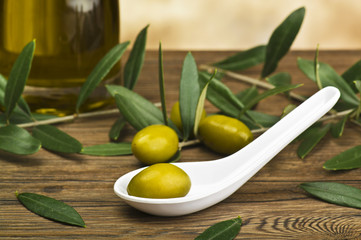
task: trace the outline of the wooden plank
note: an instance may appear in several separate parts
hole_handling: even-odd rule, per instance
[[[361,188],[361,170],[345,171],[334,173],[323,170],[322,165],[326,160],[342,151],[359,144],[361,130],[349,123],[344,134],[339,140],[328,137],[303,161],[296,156],[297,142],[288,146],[238,191],[222,202],[205,210],[187,216],[167,218],[151,216],[140,212],[128,206],[113,193],[113,184],[118,177],[127,172],[141,166],[133,156],[109,157],[100,157],[71,154],[56,154],[43,150],[31,156],[17,156],[0,152],[0,239],[192,239],[211,225],[219,221],[241,216],[244,222],[238,239],[361,239],[361,215],[360,210],[332,205],[318,200],[311,197],[297,186],[304,181],[335,181]],[[16,200],[15,191],[40,193],[63,201],[74,207],[86,221],[87,229],[79,228],[56,223],[42,218],[28,211]],[[88,119],[79,119],[73,122],[57,125],[62,129],[82,142],[85,146],[108,142],[108,131],[118,115]],[[164,65],[167,103],[168,111],[178,97],[178,88],[182,63],[187,52],[168,51],[164,53]],[[144,68],[135,91],[154,102],[159,101],[157,78],[157,52],[147,52]],[[299,56],[313,60],[313,51],[295,51],[288,54],[277,70],[290,72],[295,83],[306,84],[295,92],[300,94],[311,95],[317,88],[297,68],[296,60]],[[359,59],[361,51],[321,51],[320,60],[331,64],[340,74]],[[221,156],[211,152],[200,145],[186,148],[182,151],[182,161],[207,160],[217,159]],[[275,96],[257,106],[258,110],[277,115],[288,102],[283,96]],[[201,51],[192,53],[199,65],[219,60],[234,53],[227,51],[212,52]],[[243,89],[248,85],[226,78],[225,82],[235,92]],[[130,141],[135,132],[131,127],[127,126],[121,141]],[[244,72],[245,75],[257,78],[262,69],[258,66]],[[206,111],[213,112],[217,110],[207,102]]]

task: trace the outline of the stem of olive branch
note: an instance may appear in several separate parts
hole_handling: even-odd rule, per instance
[[[275,87],[273,85],[268,83],[268,82],[258,80],[258,79],[253,78],[237,73],[230,71],[219,69],[218,71],[234,79],[260,87],[264,89],[271,89]],[[307,99],[306,98],[300,95],[290,92],[290,97],[296,100],[300,101],[304,101]],[[200,68],[209,72],[212,72],[217,68],[212,66],[206,65],[201,65]]]
[[[119,113],[119,109],[115,108],[117,109],[112,109],[97,111],[85,113],[75,114],[62,117],[57,117],[50,119],[38,121],[36,121],[28,123],[18,124],[17,126],[22,128],[38,126],[38,125],[53,124],[58,123],[69,122],[79,118],[88,118],[100,116],[110,115],[112,114]],[[154,103],[154,105],[159,107],[162,103]]]

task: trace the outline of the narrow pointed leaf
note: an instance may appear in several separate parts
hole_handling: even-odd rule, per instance
[[[22,116],[23,119],[26,119],[26,122],[33,121],[32,116],[32,114],[29,108],[29,107],[21,95],[18,102],[18,103],[15,107],[10,117],[10,123],[12,123],[16,124],[17,122],[12,121],[14,117],[13,115]],[[6,78],[0,74],[0,104],[1,106],[5,106],[4,98],[5,96],[5,90],[7,82]],[[24,106],[22,107],[24,108],[20,108],[20,105]]]
[[[114,123],[111,128],[109,132],[109,137],[110,139],[115,141],[119,139],[121,131],[124,127],[126,123],[126,119],[125,121],[124,117],[119,117]]]
[[[305,12],[305,8],[303,7],[298,9],[289,15],[273,32],[267,45],[265,61],[262,71],[261,77],[263,78],[271,74],[277,67],[279,61],[286,55],[298,33],[304,18]]]
[[[354,86],[353,82],[358,79],[361,79],[361,60],[359,60],[348,69],[341,75],[342,77],[348,84],[353,90],[356,94],[357,90],[355,86]]]
[[[346,110],[352,107],[356,107],[359,105],[359,101],[351,87],[349,86],[341,76],[337,74],[335,70],[329,65],[325,63],[319,62],[319,76],[322,87],[330,86],[334,86],[340,90],[341,94],[340,98],[347,104]],[[314,65],[314,61],[298,58],[298,61],[297,61],[299,69],[310,79],[316,82],[315,75]]]
[[[184,140],[187,140],[193,132],[194,128],[195,117],[197,105],[200,93],[200,88],[198,80],[198,71],[196,63],[190,51],[186,56],[183,63],[180,83],[179,96],[180,113],[183,129],[183,134]]]
[[[236,94],[237,98],[245,105],[247,105],[253,98],[257,97],[258,93],[257,87],[256,86],[252,86],[252,87],[246,89]]]
[[[266,78],[267,81],[271,84],[276,87],[281,86],[290,85],[291,83],[291,75],[289,73],[285,72],[279,72],[281,73],[277,73],[271,76]]]
[[[109,143],[96,145],[84,147],[81,152],[81,153],[86,155],[103,156],[117,156],[128,155],[132,154],[131,145],[132,144],[127,142],[124,142],[120,143]]]
[[[308,183],[304,183],[300,184],[300,187],[312,195],[324,201],[342,206],[350,207],[355,208],[361,208],[361,190],[357,188],[347,185],[341,183],[331,182],[310,182]]]
[[[163,117],[165,126],[166,125],[168,125],[168,120],[166,107],[165,92],[164,80],[163,67],[163,57],[161,43],[159,43],[159,54],[158,69],[159,81],[159,85],[161,98],[161,102]]]
[[[204,108],[204,105],[206,97],[207,91],[209,84],[213,79],[215,76],[217,72],[217,70],[216,69],[214,73],[209,80],[203,88],[199,97],[198,104],[197,104],[195,120],[194,127],[194,136],[197,136],[198,132],[199,123],[200,123]]]
[[[268,128],[272,126],[280,120],[280,117],[264,113],[257,111],[248,110],[247,113],[248,117],[249,116],[256,121],[255,122],[263,127]]]
[[[145,53],[145,49],[147,36],[147,30],[149,26],[148,24],[146,27],[141,30],[136,39],[127,61],[124,68],[124,86],[128,88],[129,89],[133,89],[136,84],[137,81],[144,62]]]
[[[29,210],[34,213],[40,216],[56,221],[76,226],[85,227],[85,223],[79,214],[75,209],[61,201],[43,195],[32,193],[17,193],[16,195],[18,200]]]
[[[39,150],[41,146],[41,142],[35,138],[30,135],[29,132],[15,125],[11,124],[0,128],[0,149],[11,153],[23,155],[27,155],[35,153]]]
[[[154,124],[163,124],[163,115],[160,109],[158,108],[152,103],[143,97],[136,93],[122,86],[114,85],[106,85],[107,89],[111,95],[115,98],[117,106],[124,117],[136,130],[140,130],[145,127]]]
[[[318,59],[319,51],[319,47],[317,46],[315,54],[314,63],[314,71],[315,81],[319,89],[322,89],[323,87],[320,77],[319,73],[319,69],[320,65]]]
[[[297,150],[297,153],[300,158],[305,158],[320,141],[326,135],[330,128],[330,124],[327,124],[326,126],[319,128],[312,128],[308,134],[307,137],[305,137],[299,146]]]
[[[217,78],[213,78],[212,82],[209,85],[207,91],[207,99],[215,106],[223,112],[228,115],[237,118],[244,107],[243,103],[236,97],[228,87],[219,80]],[[199,72],[199,80],[202,86],[206,84],[210,78],[210,74],[203,72]]]
[[[207,229],[201,234],[194,239],[196,240],[231,240],[235,238],[239,233],[241,228],[242,222],[241,218],[237,216],[237,218],[224,221],[217,223],[213,225]]]
[[[5,88],[5,94],[4,99],[5,111],[7,118],[9,118],[20,98],[25,86],[28,76],[30,72],[32,62],[35,49],[35,40],[33,40],[24,47],[22,51],[19,55],[14,64],[10,72],[9,76],[8,81]],[[21,104],[27,112],[26,105]]]
[[[265,45],[261,45],[235,54],[221,61],[214,63],[213,66],[223,69],[228,70],[244,70],[248,68],[252,67],[264,62],[265,57],[266,47]]]
[[[327,170],[347,170],[359,168],[361,167],[361,147],[360,145],[349,149],[332,158],[324,163],[323,168]]]
[[[43,149],[44,148],[53,151],[57,152],[68,153],[78,153],[80,152],[82,148],[82,144],[77,140],[66,133],[51,125],[40,125],[35,127],[34,126],[32,133],[34,137],[41,141]]]
[[[86,100],[112,68],[120,59],[129,44],[128,40],[127,42],[121,43],[112,48],[97,64],[88,77],[81,88],[77,101],[76,106],[76,111],[78,112],[80,107]]]
[[[242,111],[243,113],[247,110],[250,109],[256,104],[260,101],[270,96],[272,96],[281,93],[287,92],[291,90],[299,87],[303,85],[301,84],[294,84],[292,85],[285,85],[273,88],[266,91],[258,95],[250,101],[248,103]]]
[[[345,117],[343,118],[337,122],[336,123],[332,123],[331,128],[331,134],[333,137],[338,138],[342,136],[346,122],[347,122],[348,117]]]

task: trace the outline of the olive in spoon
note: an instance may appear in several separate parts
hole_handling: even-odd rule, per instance
[[[132,207],[147,213],[160,216],[177,216],[189,214],[209,207],[223,200],[235,192],[277,154],[299,135],[329,111],[336,103],[340,97],[340,93],[338,89],[334,87],[325,87],[309,98],[264,133],[238,152],[221,159],[209,161],[195,162],[181,162],[173,164],[181,168],[189,175],[192,185],[188,194],[184,197],[163,199],[145,198],[132,196],[127,193],[127,186],[131,179],[144,168],[138,169],[130,172],[120,177],[114,184],[114,190],[116,194]]]

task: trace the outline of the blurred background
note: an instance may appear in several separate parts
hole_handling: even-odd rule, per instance
[[[361,0],[347,0],[343,1],[337,0],[274,0],[268,1],[262,0],[152,0],[120,0],[121,6],[121,41],[129,40],[134,41],[136,34],[149,23],[147,49],[157,49],[161,40],[163,49],[200,50],[227,50],[246,49],[259,44],[266,44],[273,30],[293,11],[303,6],[306,8],[306,15],[300,31],[291,49],[315,49],[317,44],[320,43],[320,49],[361,49],[361,18],[360,14]]]

